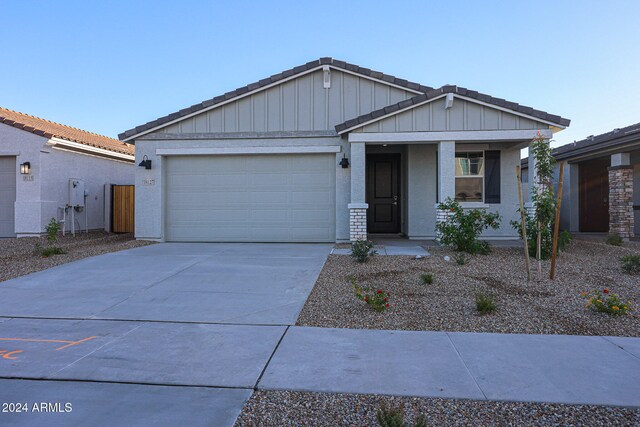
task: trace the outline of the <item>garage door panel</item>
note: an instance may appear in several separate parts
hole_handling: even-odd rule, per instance
[[[321,242],[335,241],[335,155],[317,154],[299,155],[260,155],[224,156],[168,157],[166,169],[166,219],[165,227],[167,240],[174,241]]]

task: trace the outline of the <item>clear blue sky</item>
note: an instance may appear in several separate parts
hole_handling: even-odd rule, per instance
[[[572,119],[571,128],[556,134],[556,146],[640,121],[640,1],[406,1],[230,1],[22,1],[3,1],[0,17],[1,58],[0,63],[0,106],[114,137],[119,132],[321,56],[330,56],[431,86],[456,84]]]

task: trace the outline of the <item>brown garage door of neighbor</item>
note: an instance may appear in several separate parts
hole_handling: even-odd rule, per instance
[[[112,225],[111,230],[115,233],[134,233],[134,216],[135,194],[135,187],[132,185],[112,185],[111,189],[112,201]]]

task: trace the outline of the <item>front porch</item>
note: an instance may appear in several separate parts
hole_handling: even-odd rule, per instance
[[[518,202],[515,169],[520,161],[520,152],[537,135],[538,130],[516,131],[367,133],[349,133],[351,176],[351,199],[349,205],[349,241],[363,240],[379,235],[403,237],[412,240],[434,241],[436,237],[436,223],[446,218],[447,213],[437,210],[438,203],[449,198],[457,200],[466,208],[483,208],[499,212],[503,219],[500,229],[487,231],[482,237],[489,240],[513,240],[518,238],[509,221],[517,219]],[[546,139],[551,137],[551,130],[541,130]],[[457,140],[445,140],[442,138],[456,136]]]

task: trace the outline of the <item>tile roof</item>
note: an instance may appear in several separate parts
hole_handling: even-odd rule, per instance
[[[54,137],[81,144],[118,153],[130,155],[134,155],[134,146],[109,137],[86,131],[15,111],[0,107],[0,122],[7,125],[48,138]]]
[[[570,120],[538,110],[499,98],[495,98],[486,94],[453,85],[446,85],[436,89],[430,90],[423,94],[417,95],[413,97],[360,116],[335,126],[335,128],[338,133],[389,114],[413,107],[413,106],[448,93],[453,93],[510,110],[557,124],[564,127],[570,125]]]
[[[587,154],[597,154],[598,150],[615,148],[618,144],[640,143],[640,122],[623,128],[617,128],[609,132],[594,136],[592,135],[582,140],[560,146],[552,150],[552,156],[557,160],[562,160]],[[520,160],[523,166],[528,166],[528,158],[526,157]]]
[[[579,151],[582,155],[586,150],[587,152],[596,151],[604,145],[611,146],[620,139],[628,140],[630,137],[640,142],[640,123],[638,123],[622,128],[617,128],[609,132],[594,136],[590,136],[580,141],[576,141],[572,143],[555,148],[552,153],[555,158],[567,158]]]
[[[368,77],[380,80],[402,87],[416,91],[423,92],[428,92],[434,88],[409,81],[356,65],[328,57],[324,57],[279,73],[229,92],[183,109],[179,111],[157,119],[123,132],[117,136],[122,140],[188,115],[260,88],[277,82],[323,65],[328,65]]]

